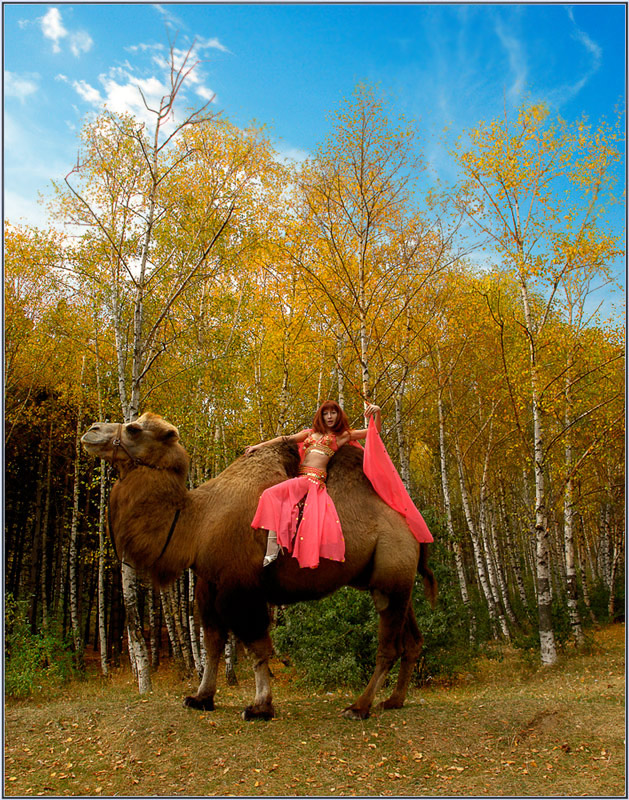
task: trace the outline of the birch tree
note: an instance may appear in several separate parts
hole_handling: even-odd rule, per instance
[[[57,211],[68,222],[86,228],[81,240],[82,256],[75,261],[75,276],[104,297],[114,333],[119,398],[124,422],[137,418],[143,398],[142,389],[155,363],[167,348],[171,337],[166,323],[171,309],[181,295],[193,285],[227,227],[234,210],[234,195],[231,185],[219,196],[212,196],[203,213],[197,216],[192,237],[179,237],[179,270],[172,270],[172,251],[165,245],[178,223],[184,230],[187,225],[172,189],[176,177],[188,168],[198,152],[186,143],[186,131],[195,126],[212,124],[214,117],[207,104],[184,117],[182,122],[175,122],[175,104],[184,84],[195,66],[192,49],[181,57],[171,48],[169,77],[160,101],[152,108],[143,96],[153,127],[127,116],[106,111],[83,130],[83,150],[63,186],[58,186]],[[149,659],[137,608],[137,581],[134,569],[125,563],[121,567],[129,637],[129,651],[141,694],[151,690]],[[88,247],[92,254],[91,265],[86,253]],[[186,241],[187,249],[182,253],[181,242]]]
[[[464,173],[463,204],[471,221],[491,241],[504,268],[511,270],[518,280],[522,313],[519,321],[529,349],[529,396],[532,424],[530,449],[535,479],[535,513],[537,596],[542,665],[555,663],[556,649],[551,614],[551,598],[547,511],[546,465],[548,440],[544,422],[543,371],[548,321],[555,306],[558,287],[563,278],[574,270],[580,253],[594,245],[600,252],[599,262],[614,257],[617,243],[600,229],[604,204],[614,179],[614,172],[620,158],[618,132],[603,123],[595,131],[582,120],[570,126],[562,120],[550,121],[547,109],[539,104],[521,108],[515,119],[506,118],[480,125],[470,132],[469,144],[461,144],[454,154]],[[534,296],[532,287],[539,287],[540,294]]]

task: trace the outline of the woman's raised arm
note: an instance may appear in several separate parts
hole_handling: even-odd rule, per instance
[[[378,433],[380,432],[382,423],[381,410],[379,406],[370,403],[365,410],[365,416],[373,416]],[[365,439],[367,435],[368,429],[358,429],[350,431],[350,440]]]
[[[268,445],[282,441],[289,441],[297,443],[305,440],[310,432],[309,429],[305,429],[297,433],[285,436],[279,436],[272,439],[249,446],[245,449],[244,454],[248,456],[260,448]]]

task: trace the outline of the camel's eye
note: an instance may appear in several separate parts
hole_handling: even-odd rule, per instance
[[[135,435],[139,434],[142,430],[141,426],[136,424],[131,423],[126,426],[126,431],[131,434]]]

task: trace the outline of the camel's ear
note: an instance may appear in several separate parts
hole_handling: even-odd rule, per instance
[[[164,430],[161,437],[160,437],[162,441],[169,442],[175,442],[179,440],[179,432],[177,428],[173,426],[171,426]]]

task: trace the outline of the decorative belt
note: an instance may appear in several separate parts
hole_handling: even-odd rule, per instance
[[[299,474],[305,476],[312,482],[318,485],[321,484],[325,484],[327,476],[327,470],[310,466],[309,466],[299,465]]]

